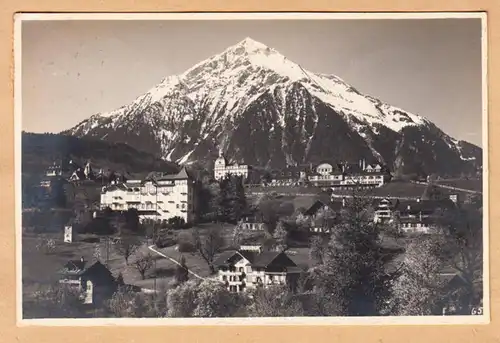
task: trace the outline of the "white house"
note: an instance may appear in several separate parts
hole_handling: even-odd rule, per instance
[[[325,162],[318,165],[314,168],[314,172],[309,177],[310,184],[320,187],[344,188],[353,187],[379,187],[388,182],[390,178],[390,174],[384,171],[380,164],[366,165],[366,161],[362,160],[357,164],[350,164],[344,163],[334,164]]]
[[[162,220],[166,220],[173,217],[181,217],[187,222],[191,222],[195,220],[196,214],[194,180],[188,173],[184,167],[178,174],[154,174],[149,176],[144,180],[130,180],[124,183],[113,184],[108,187],[103,187],[101,194],[101,201],[100,205],[101,209],[108,207],[113,210],[124,211],[133,208],[138,210],[140,218],[145,219]]]
[[[216,180],[220,180],[224,178],[229,175],[242,176],[245,181],[248,177],[250,172],[250,166],[243,164],[242,165],[238,164],[230,164],[223,155],[220,151],[219,156],[215,161],[214,170],[214,177]]]
[[[218,279],[225,284],[228,289],[233,292],[239,292],[260,287],[268,287],[274,285],[283,285],[287,284],[292,285],[296,281],[302,270],[283,252],[271,251],[262,251],[262,247],[243,246],[237,251],[228,251],[224,252],[218,257],[214,263],[218,271]]]

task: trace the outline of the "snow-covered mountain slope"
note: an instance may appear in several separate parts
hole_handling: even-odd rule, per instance
[[[475,169],[481,158],[480,148],[469,145],[465,157],[460,142],[446,135],[427,119],[392,106],[370,96],[364,95],[336,76],[313,73],[288,59],[275,50],[248,38],[222,52],[194,66],[180,75],[166,77],[157,85],[131,103],[109,113],[96,114],[64,133],[79,136],[89,136],[107,140],[123,142],[155,153],[168,160],[183,163],[211,159],[222,149],[232,160],[262,166],[273,167],[331,159],[346,159],[373,158],[408,172],[421,171],[449,173],[454,170],[467,171]]]

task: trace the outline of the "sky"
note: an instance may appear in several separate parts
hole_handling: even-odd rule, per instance
[[[417,19],[340,20],[325,19],[319,20],[175,20],[25,21],[22,27],[22,129],[31,132],[58,132],[70,128],[94,114],[110,111],[129,103],[156,85],[166,76],[180,74],[195,64],[216,54],[248,37],[273,48],[311,72],[335,74],[361,92],[375,97],[412,113],[427,117],[450,136],[482,146],[481,19]]]

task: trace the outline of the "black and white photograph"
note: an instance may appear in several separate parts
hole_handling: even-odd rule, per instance
[[[460,324],[489,322],[486,13],[320,13],[18,14],[15,19],[15,64],[17,292],[19,322],[26,325],[123,324],[187,325],[212,324]]]

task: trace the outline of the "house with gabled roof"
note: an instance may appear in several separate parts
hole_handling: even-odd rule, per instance
[[[374,221],[378,223],[393,223],[398,227],[401,232],[410,233],[431,233],[436,226],[437,222],[437,218],[436,214],[438,210],[445,211],[457,209],[457,204],[449,198],[433,200],[426,200],[418,199],[412,200],[390,199],[380,199],[375,210]]]
[[[83,302],[86,304],[95,304],[107,299],[112,296],[116,289],[116,284],[115,279],[109,269],[98,260],[89,266],[83,257],[79,260],[69,260],[59,272],[61,277],[59,281],[60,283],[74,287],[83,293]]]
[[[340,213],[343,207],[345,207],[345,198],[341,201],[322,200],[318,199],[307,209],[304,211],[303,215],[310,220],[310,231],[316,233],[331,233],[334,226],[338,221],[340,217]]]
[[[218,272],[217,278],[232,292],[239,292],[260,287],[269,287],[275,285],[294,285],[302,271],[293,260],[291,260],[285,252],[271,251],[263,251],[262,247],[258,246],[243,246],[238,250],[225,251],[213,262]]]

